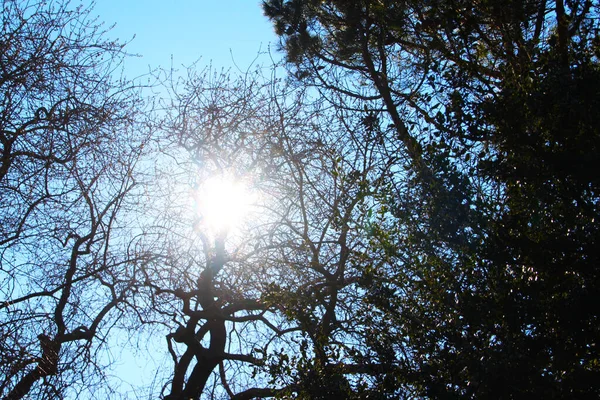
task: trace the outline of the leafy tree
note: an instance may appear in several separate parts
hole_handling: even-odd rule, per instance
[[[131,243],[135,226],[125,215],[140,199],[137,187],[141,179],[136,167],[146,140],[136,121],[140,121],[138,91],[130,82],[114,79],[113,74],[124,56],[122,45],[105,39],[102,28],[84,7],[72,8],[68,2],[16,1],[2,1],[2,25],[0,30],[0,241],[0,396],[6,399],[35,398],[59,398],[93,390],[104,374],[104,362],[97,352],[119,312],[117,306],[132,289],[132,270],[144,258]]]
[[[426,397],[594,397],[598,396],[597,308],[598,266],[598,147],[600,140],[598,129],[598,5],[590,1],[521,2],[419,1],[275,1],[264,1],[264,9],[281,38],[291,71],[301,83],[315,88],[337,108],[349,109],[356,98],[365,102],[364,119],[375,125],[380,138],[387,143],[401,142],[406,155],[409,181],[399,172],[391,179],[394,194],[388,198],[392,213],[377,236],[390,257],[384,268],[379,268],[365,295],[384,316],[364,322],[383,335],[368,345],[396,361],[409,360],[396,372],[389,370],[390,387],[410,387]],[[387,343],[403,344],[403,351],[392,349]]]

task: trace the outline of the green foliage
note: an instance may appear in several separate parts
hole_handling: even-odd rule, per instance
[[[383,251],[384,260],[365,269],[361,283],[368,315],[359,321],[364,330],[362,355],[389,367],[380,377],[394,376],[395,389],[430,398],[594,398],[600,394],[597,339],[598,329],[599,245],[600,190],[598,168],[600,164],[600,67],[598,53],[598,6],[588,1],[559,2],[439,1],[330,1],[265,1],[264,11],[277,27],[292,70],[305,71],[303,82],[341,97],[334,106],[345,107],[353,98],[368,102],[362,119],[369,125],[389,123],[405,146],[410,161],[407,173],[396,171],[389,179],[391,190],[381,196],[390,212],[384,222],[369,230],[373,251]],[[394,141],[382,131],[376,131],[387,145]],[[312,40],[300,43],[294,37],[300,33]],[[373,109],[384,110],[374,122]]]

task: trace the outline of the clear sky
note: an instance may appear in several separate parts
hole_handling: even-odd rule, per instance
[[[131,77],[148,72],[148,67],[170,67],[172,58],[174,68],[179,68],[183,65],[187,66],[199,59],[201,66],[211,63],[216,69],[234,67],[233,59],[241,70],[247,69],[260,51],[266,51],[270,48],[275,55],[277,39],[270,23],[263,15],[259,0],[97,0],[94,13],[108,25],[117,23],[110,36],[125,41],[135,37],[127,47],[129,52],[138,54],[143,57],[129,60],[126,65],[126,76]]]

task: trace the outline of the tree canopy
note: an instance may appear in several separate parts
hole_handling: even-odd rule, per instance
[[[388,199],[397,228],[383,232],[387,243],[404,257],[389,262],[400,273],[393,286],[410,284],[410,294],[396,296],[384,320],[399,331],[391,341],[407,340],[409,367],[399,377],[427,397],[514,397],[528,395],[570,398],[597,395],[597,309],[598,257],[597,249],[598,187],[598,6],[589,1],[524,2],[316,1],[265,1],[265,13],[273,20],[294,75],[342,108],[355,98],[367,102],[364,112],[376,122],[382,136],[400,138],[408,156],[410,183],[393,183],[398,195]]]
[[[0,109],[0,398],[142,397],[171,399],[338,398],[412,399],[423,398],[597,398],[600,393],[599,316],[600,110],[600,6],[591,1],[265,0],[261,6],[276,30],[285,60],[275,66],[260,66],[243,74],[192,67],[179,79],[168,70],[156,74],[162,100],[150,109],[137,85],[113,75],[124,55],[122,45],[109,40],[86,8],[72,8],[68,2],[4,2],[0,50],[0,84],[4,95]],[[153,382],[145,379],[128,394],[109,374],[111,361],[118,346],[137,347],[136,358],[160,360]]]

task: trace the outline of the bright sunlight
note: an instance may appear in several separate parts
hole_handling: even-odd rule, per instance
[[[201,224],[215,233],[224,233],[239,227],[242,221],[249,211],[250,207],[254,201],[255,196],[244,182],[225,176],[217,176],[206,179],[194,193],[194,198],[197,209],[198,216],[201,220]]]

